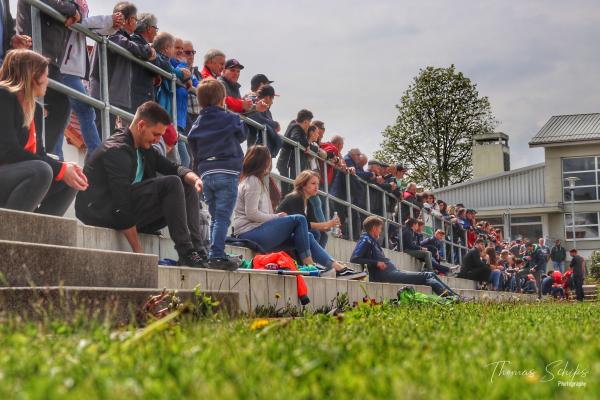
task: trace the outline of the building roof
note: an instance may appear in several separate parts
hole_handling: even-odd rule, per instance
[[[541,147],[562,144],[573,144],[583,142],[596,141],[600,141],[600,113],[592,114],[564,115],[550,117],[550,119],[532,139],[528,144],[532,147]]]
[[[545,164],[541,163],[522,168],[485,177],[470,180],[459,184],[437,189],[433,191],[436,197],[445,201],[449,204],[456,204],[461,203],[469,208],[482,209],[504,209],[520,207],[545,207],[545,193],[544,186]]]

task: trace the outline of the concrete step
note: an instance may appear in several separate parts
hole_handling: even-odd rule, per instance
[[[228,291],[235,291],[239,293],[239,309],[246,313],[251,313],[258,307],[264,307],[271,306],[277,308],[282,308],[288,305],[292,307],[300,307],[297,292],[296,277],[242,271],[230,272],[196,268],[159,266],[159,287],[168,287],[184,289],[192,289],[198,286],[202,290],[213,292]],[[396,298],[396,294],[399,289],[408,285],[396,284],[387,284],[327,278],[304,277],[309,293],[311,303],[307,306],[308,310],[315,311],[331,304],[338,294],[347,293],[350,302],[360,302],[366,295],[379,301]],[[431,294],[431,289],[426,286],[414,286],[417,291],[424,293]]]
[[[1,284],[5,286],[21,287],[26,286],[57,286],[61,285],[70,286],[152,288],[158,288],[158,280],[157,265],[158,259],[156,255],[140,254],[49,245],[0,240],[0,272],[2,276]]]
[[[77,243],[77,220],[73,219],[50,216],[26,212],[17,211],[0,208],[0,240],[4,240],[66,246],[75,246]]]
[[[57,318],[64,320],[77,317],[102,321],[107,321],[115,325],[133,322],[144,322],[143,307],[149,297],[160,294],[161,290],[144,288],[83,287],[54,287],[22,287],[0,288],[0,314],[7,317],[16,316],[30,320],[39,320]],[[237,292],[214,292],[206,291],[202,293],[220,303],[214,309],[235,316],[239,311],[238,305],[239,301]],[[191,301],[195,298],[193,290],[179,290],[176,295],[183,301]]]

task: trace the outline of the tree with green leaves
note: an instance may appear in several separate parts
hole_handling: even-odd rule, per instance
[[[391,163],[403,163],[410,171],[408,178],[429,188],[438,188],[462,182],[472,177],[472,151],[473,135],[493,132],[497,122],[493,116],[488,98],[480,96],[474,83],[451,65],[447,68],[435,68],[430,66],[421,70],[404,94],[400,104],[395,106],[399,112],[395,125],[387,127],[383,133],[384,139],[375,157]]]

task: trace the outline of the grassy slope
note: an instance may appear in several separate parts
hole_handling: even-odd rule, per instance
[[[289,322],[271,322],[266,328],[251,330],[249,320],[189,322],[153,333],[144,339],[133,342],[103,328],[68,326],[56,323],[39,326],[21,324],[0,326],[0,398],[96,398],[129,399],[133,397],[158,398],[250,399],[333,398],[366,399],[373,398],[462,399],[521,398],[543,399],[552,398],[598,398],[600,377],[599,305],[486,305],[464,304],[451,307],[364,307],[346,314],[343,318],[316,316]],[[546,364],[556,360],[569,360],[569,368],[587,369],[587,376],[574,379],[588,384],[585,389],[559,388],[556,382],[542,383]],[[535,369],[537,374],[527,377],[497,377],[490,383],[492,368],[485,365],[502,360],[511,361],[510,370]]]

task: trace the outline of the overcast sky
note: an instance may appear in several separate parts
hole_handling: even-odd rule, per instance
[[[600,53],[597,49],[600,32],[600,5],[597,0],[488,0],[435,0],[419,1],[397,0],[384,1],[332,0],[307,1],[243,0],[216,1],[206,0],[145,0],[136,2],[140,12],[154,12],[160,29],[192,40],[198,53],[196,62],[201,64],[202,54],[209,48],[219,48],[246,66],[241,75],[242,93],[249,89],[250,78],[257,73],[264,73],[276,83],[272,84],[281,95],[272,109],[274,116],[285,126],[300,108],[307,108],[327,124],[326,138],[337,132],[346,138],[346,147],[358,147],[370,155],[380,146],[382,129],[395,122],[396,112],[395,105],[420,69],[428,66],[445,67],[453,64],[477,84],[480,94],[489,97],[494,114],[501,124],[498,129],[510,135],[512,167],[516,168],[543,161],[543,150],[529,149],[528,142],[551,115],[600,112]],[[91,15],[109,13],[113,7],[108,1],[89,0]]]

